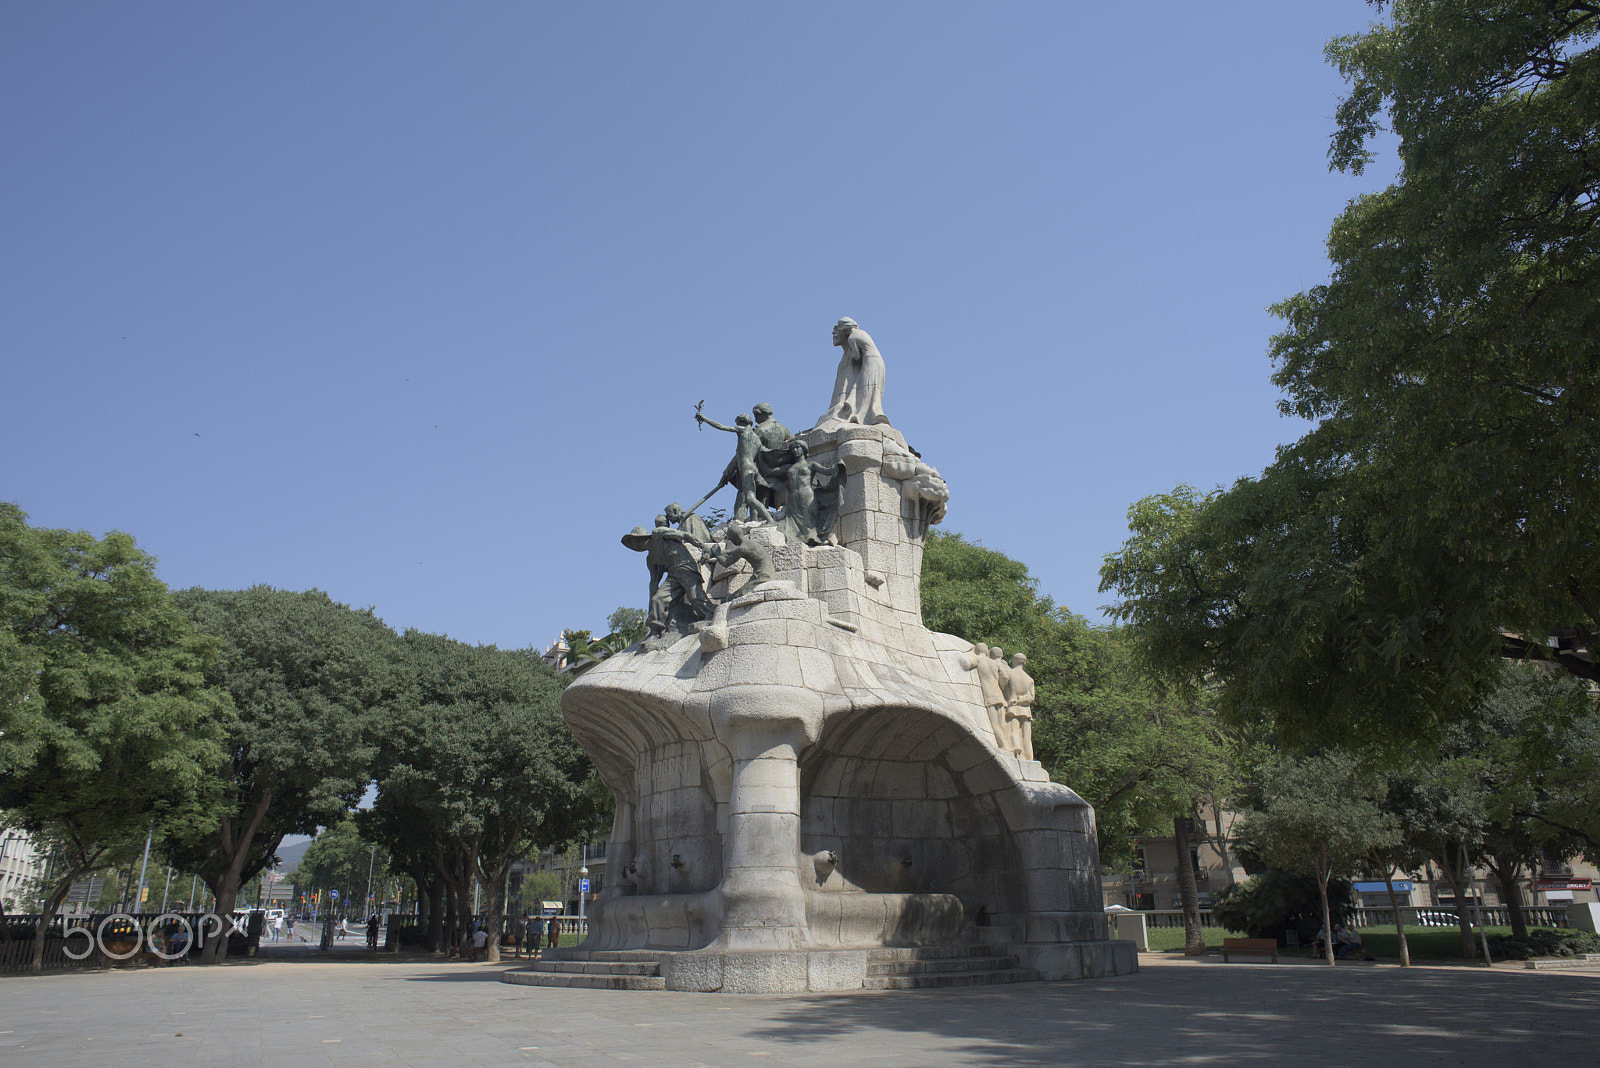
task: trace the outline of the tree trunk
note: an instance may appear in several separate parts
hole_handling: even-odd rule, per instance
[[[415,911],[417,919],[417,925],[423,947],[430,950],[432,947],[428,944],[430,939],[428,905],[428,894],[422,873],[417,870],[408,870],[408,875],[413,880],[415,888]]]
[[[1174,837],[1178,855],[1177,872],[1185,931],[1185,942],[1184,953],[1188,956],[1204,956],[1206,952],[1204,934],[1199,913],[1198,893],[1194,868],[1192,861],[1189,831],[1190,815],[1174,817]]]
[[[29,972],[35,974],[42,972],[42,961],[47,931],[51,921],[70,890],[71,885],[79,873],[69,872],[68,876],[56,884],[49,897],[35,929]]]
[[[1477,959],[1478,954],[1474,940],[1472,923],[1468,909],[1468,895],[1465,876],[1458,863],[1452,860],[1452,855],[1459,848],[1457,843],[1447,843],[1435,859],[1453,892],[1457,903],[1456,909],[1461,936],[1463,958],[1467,960]]]
[[[445,900],[443,935],[441,948],[447,955],[454,956],[459,944],[458,927],[457,889],[453,880],[445,879]]]
[[[1492,856],[1490,867],[1495,876],[1501,896],[1507,907],[1513,938],[1528,939],[1527,917],[1522,905],[1519,881],[1522,868],[1521,861],[1514,857]]]
[[[226,958],[228,934],[232,929],[231,917],[243,879],[242,873],[253,842],[274,797],[273,789],[263,789],[253,805],[248,819],[242,828],[232,816],[223,818],[217,831],[225,863],[213,888],[216,896],[214,912],[223,922],[223,929],[216,941],[208,942],[197,958],[200,963],[213,964]]]
[[[1235,885],[1231,853],[1228,846],[1228,837],[1223,824],[1223,811],[1219,803],[1213,801],[1211,805],[1212,819],[1216,832],[1205,836],[1216,848],[1224,870],[1229,886]]]
[[[457,892],[459,945],[461,956],[472,956],[473,938],[475,926],[472,908],[473,896],[471,892],[472,880],[470,874]]]
[[[444,945],[444,882],[435,872],[427,884],[428,908],[426,945],[430,953],[442,953]],[[419,893],[423,885],[419,882]]]
[[[1411,963],[1409,955],[1409,949],[1404,929],[1402,909],[1398,902],[1398,898],[1393,885],[1392,876],[1393,869],[1385,864],[1384,871],[1384,877],[1389,901],[1394,913],[1394,922],[1397,935],[1401,967],[1409,967]]]
[[[1333,947],[1334,928],[1331,922],[1331,913],[1327,889],[1328,883],[1331,876],[1331,866],[1318,863],[1316,873],[1319,892],[1325,962],[1330,966],[1336,965]]]
[[[492,877],[485,880],[485,900],[484,904],[486,929],[488,937],[486,944],[484,960],[491,963],[500,961],[500,948],[504,924],[504,875],[498,868],[496,873],[491,873]]]
[[[215,937],[208,941],[196,959],[201,963],[214,964],[226,958],[229,936],[233,927],[231,920],[241,882],[242,854],[237,854],[237,866],[233,861],[223,870],[214,889],[215,897],[214,913],[223,921]]]

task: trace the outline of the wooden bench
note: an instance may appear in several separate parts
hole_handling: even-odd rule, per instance
[[[1276,939],[1264,938],[1224,938],[1222,946],[1222,956],[1224,963],[1229,962],[1229,954],[1261,956],[1270,956],[1272,964],[1278,961]]]

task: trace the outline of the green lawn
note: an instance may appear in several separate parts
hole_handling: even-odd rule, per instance
[[[1421,927],[1406,927],[1406,934],[1412,960],[1439,960],[1462,959],[1459,928]],[[1399,959],[1398,938],[1391,927],[1385,930],[1363,929],[1368,954],[1383,959]],[[1182,951],[1184,933],[1182,928],[1154,928],[1147,932],[1151,951]],[[1238,933],[1216,928],[1204,928],[1206,946],[1219,950],[1224,937],[1243,937]],[[1281,950],[1282,956],[1311,955],[1308,947]],[[1510,935],[1510,927],[1487,927],[1489,936]]]

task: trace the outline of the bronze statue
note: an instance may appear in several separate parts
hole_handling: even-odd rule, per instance
[[[669,526],[665,514],[656,517],[654,530],[637,527],[622,538],[622,544],[631,550],[645,552],[650,576],[650,591],[647,624],[652,636],[645,648],[658,648],[665,644],[663,637],[668,630],[688,635],[694,623],[711,617],[713,607],[706,593],[699,562],[689,548],[688,534]]]
[[[692,507],[691,512],[725,485],[736,484],[738,493],[734,510],[735,518],[742,521],[755,517],[770,522],[773,516],[757,496],[757,484],[759,477],[758,456],[763,446],[761,435],[755,430],[750,415],[741,414],[736,417],[735,426],[728,426],[706,417],[697,410],[695,416],[697,423],[737,435],[738,441],[735,456],[715,488]]]
[[[841,462],[830,468],[809,458],[809,449],[802,440],[794,439],[789,442],[782,465],[776,469],[776,475],[787,494],[782,517],[778,525],[789,541],[796,544],[817,545],[825,544],[838,518],[839,494],[846,476],[845,465]]]
[[[750,563],[751,574],[746,586],[751,587],[757,584],[774,580],[776,575],[772,558],[765,545],[749,536],[747,528],[741,522],[735,521],[728,524],[725,531],[726,548],[713,551],[712,557],[720,567],[729,568],[742,559]]]
[[[676,501],[666,506],[664,514],[668,524],[676,527],[685,534],[690,542],[703,551],[708,550],[714,541],[704,520],[692,511],[686,513]]]

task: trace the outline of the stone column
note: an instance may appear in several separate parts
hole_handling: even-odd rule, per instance
[[[625,889],[622,878],[623,869],[635,860],[633,805],[620,796],[615,799],[615,810],[612,830],[607,851],[607,879],[599,897],[604,898],[622,896],[636,892],[632,887]]]
[[[732,744],[734,763],[723,882],[720,889],[724,907],[722,946],[730,950],[769,950],[794,948],[810,942],[804,895],[797,872],[800,835],[799,753],[807,741],[804,724],[792,719],[744,719],[734,725]]]

